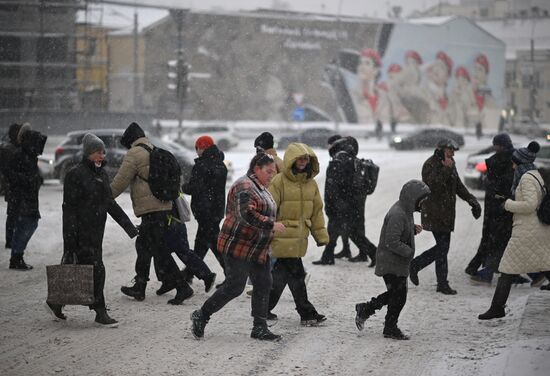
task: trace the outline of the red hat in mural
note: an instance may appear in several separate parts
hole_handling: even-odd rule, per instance
[[[470,76],[468,71],[465,67],[461,66],[459,66],[455,71],[455,78],[463,77],[469,81],[470,81]]]
[[[406,52],[405,57],[407,58],[411,58],[417,61],[418,64],[422,64],[423,62],[422,58],[418,52],[413,50],[410,50]]]
[[[436,59],[438,59],[442,61],[447,67],[448,72],[449,74],[452,72],[453,62],[451,58],[444,52],[443,51],[439,51],[436,55]]]
[[[487,58],[484,54],[480,54],[475,58],[475,62],[483,66],[484,67],[486,72],[488,73],[489,71],[489,63]]]
[[[361,56],[366,57],[372,59],[376,66],[379,67],[382,65],[381,62],[381,58],[379,53],[375,50],[370,48],[366,48],[361,51]]]
[[[402,69],[401,65],[394,63],[392,63],[388,68],[388,73],[397,73],[401,71]]]

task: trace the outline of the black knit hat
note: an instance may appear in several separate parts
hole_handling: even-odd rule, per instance
[[[540,149],[540,145],[535,141],[529,143],[528,148],[520,148],[515,150],[512,156],[513,162],[517,165],[525,164],[534,162],[536,158],[536,155]]]
[[[255,139],[254,143],[254,147],[258,148],[258,147],[264,150],[271,149],[274,147],[274,139],[273,135],[269,132],[263,132]]]
[[[492,142],[494,146],[501,146],[505,148],[509,148],[513,147],[512,141],[510,137],[507,133],[501,133],[496,135],[495,135]]]

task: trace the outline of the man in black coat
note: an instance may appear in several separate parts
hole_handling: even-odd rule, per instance
[[[0,160],[1,165],[0,170],[2,181],[4,186],[5,196],[4,198],[7,203],[5,233],[5,248],[11,248],[11,242],[15,225],[16,214],[13,209],[17,207],[17,204],[9,193],[9,183],[8,174],[10,161],[18,146],[17,137],[22,126],[21,124],[13,123],[9,128],[8,134],[9,142],[2,145]]]
[[[64,263],[70,263],[75,262],[82,265],[93,265],[94,287],[95,302],[89,308],[96,311],[96,322],[111,327],[117,325],[117,321],[107,315],[103,291],[105,283],[105,269],[102,258],[102,244],[104,235],[107,213],[123,228],[130,238],[137,236],[138,231],[126,214],[113,198],[108,175],[103,168],[106,163],[105,159],[105,147],[103,141],[93,134],[89,133],[83,137],[83,160],[68,172],[64,181],[63,200],[63,219]],[[60,319],[65,319],[60,306],[55,304],[47,303],[54,315]]]
[[[509,135],[504,132],[493,137],[493,145],[495,149],[495,154],[485,160],[487,168],[484,208],[484,217],[482,237],[478,250],[466,269],[467,273],[472,275],[472,279],[479,282],[491,283],[494,272],[498,270],[498,265],[511,235],[513,219],[513,214],[505,210],[502,205],[506,199],[511,198],[511,188],[513,183],[514,171],[512,164],[513,145]],[[482,264],[486,265],[484,269],[477,271]]]
[[[427,159],[422,168],[422,181],[427,184],[431,192],[430,196],[424,201],[421,218],[424,230],[431,231],[437,244],[413,259],[410,266],[410,279],[413,284],[419,285],[418,272],[433,262],[435,262],[437,285],[436,291],[448,295],[454,295],[458,292],[451,288],[447,279],[448,273],[448,266],[447,255],[450,247],[451,233],[454,229],[456,209],[456,199],[457,195],[471,206],[473,215],[476,220],[481,214],[481,207],[476,199],[461,182],[453,157],[455,151],[460,149],[454,140],[444,139],[439,142],[433,155]]]
[[[192,196],[191,207],[193,214],[198,223],[198,228],[194,245],[194,251],[202,260],[210,248],[223,269],[224,261],[217,247],[217,240],[220,229],[219,225],[225,214],[225,189],[227,177],[227,169],[224,163],[224,154],[218,148],[211,137],[204,135],[196,140],[195,146],[198,157],[195,161],[189,182],[182,186],[183,192]]]
[[[21,134],[21,129],[19,133],[20,146],[13,154],[10,160],[8,174],[9,196],[14,206],[13,211],[15,218],[14,228],[11,243],[11,256],[9,268],[23,271],[32,269],[31,265],[26,264],[23,258],[25,250],[29,241],[37,228],[40,216],[39,207],[39,190],[42,183],[42,179],[38,170],[37,159],[38,155],[42,154],[47,137],[36,131],[28,130]]]
[[[334,251],[336,244],[336,240],[339,236],[348,237],[359,247],[359,255],[348,260],[354,262],[367,261],[369,256],[372,261],[371,266],[375,265],[376,246],[367,239],[365,235],[364,217],[365,203],[366,196],[358,195],[353,188],[353,176],[355,169],[355,160],[357,153],[356,141],[350,137],[345,137],[335,142],[333,146],[336,152],[327,169],[325,188],[325,211],[330,220],[327,227],[330,239],[329,243],[326,247],[320,260],[313,262],[317,265],[329,265],[334,264]]]

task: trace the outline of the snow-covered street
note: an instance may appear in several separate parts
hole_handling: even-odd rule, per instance
[[[419,274],[420,286],[409,285],[408,301],[400,317],[400,328],[412,337],[410,341],[394,341],[382,337],[385,308],[368,320],[364,331],[359,332],[354,324],[355,303],[365,301],[385,290],[384,282],[366,264],[337,260],[335,266],[315,266],[310,263],[319,258],[322,250],[311,241],[304,263],[311,276],[308,287],[310,300],[328,319],[322,327],[302,327],[291,296],[287,288],[274,312],[280,317],[272,331],[284,336],[281,342],[267,343],[251,339],[250,299],[245,293],[213,316],[206,328],[204,340],[196,341],[190,331],[190,313],[201,305],[207,297],[201,280],[193,283],[195,295],[179,307],[166,304],[175,292],[159,297],[154,292],[160,286],[152,270],[145,301],[139,303],[121,294],[119,286],[128,284],[134,275],[135,249],[133,243],[112,219],[108,220],[104,243],[104,261],[107,272],[105,295],[111,316],[121,322],[117,329],[98,328],[94,323],[94,314],[85,307],[66,306],[67,322],[53,322],[42,306],[46,297],[46,265],[58,263],[62,254],[61,209],[62,187],[57,180],[48,180],[39,193],[42,218],[25,254],[25,260],[35,268],[27,273],[8,270],[9,251],[2,248],[0,257],[0,374],[5,375],[293,375],[509,375],[514,366],[507,359],[507,353],[517,341],[528,296],[545,295],[542,291],[526,286],[514,287],[509,298],[506,318],[487,323],[478,321],[477,316],[489,307],[494,288],[472,284],[463,270],[477,249],[481,235],[482,219],[474,220],[469,205],[459,199],[457,203],[457,226],[452,236],[449,257],[449,282],[459,295],[448,296],[437,293],[434,267],[430,266]],[[384,215],[397,198],[402,185],[411,178],[420,179],[421,164],[432,154],[432,150],[395,152],[384,143],[361,139],[359,157],[371,158],[381,167],[378,187],[366,204],[366,236],[376,244]],[[244,173],[253,152],[253,140],[241,140],[239,147],[226,153],[226,159],[233,161],[234,179]],[[458,172],[463,175],[467,155],[491,144],[488,137],[479,141],[466,136],[466,146],[456,154]],[[435,244],[431,233],[424,232],[416,238],[416,254]],[[523,345],[550,355],[550,336],[538,337],[536,347],[529,340]],[[322,171],[317,180],[322,191],[329,157],[327,150],[317,149]],[[135,222],[128,192],[116,199]],[[222,280],[222,271],[210,252],[205,259]],[[194,221],[187,224],[189,237],[192,246],[197,226]],[[3,244],[6,202],[0,202]],[[531,364],[523,369],[527,372],[536,366]],[[352,244],[352,254],[358,251]],[[479,199],[483,192],[475,192]]]

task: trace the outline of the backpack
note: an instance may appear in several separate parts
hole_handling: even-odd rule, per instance
[[[541,203],[537,209],[537,215],[541,223],[546,225],[550,225],[550,195],[547,187],[542,185],[538,178],[534,175],[529,173],[529,175],[533,176],[537,181],[545,194],[542,199]]]
[[[353,187],[355,192],[363,194],[368,195],[373,193],[376,187],[379,173],[379,166],[369,159],[355,158],[354,163]]]
[[[164,149],[155,147],[151,148],[147,145],[142,143],[137,145],[142,147],[150,153],[149,170],[149,178],[147,179],[141,178],[147,182],[152,193],[159,201],[172,201],[179,197],[180,186],[181,182],[180,179],[182,174],[180,165],[172,153]]]

